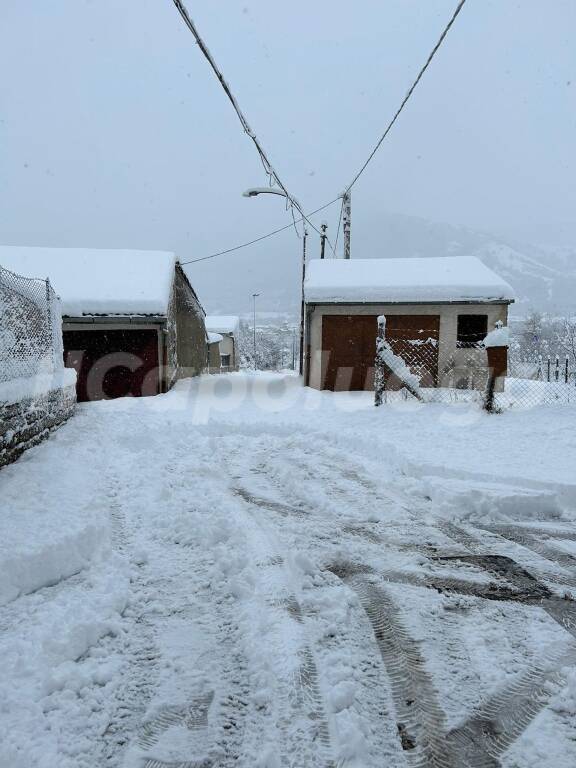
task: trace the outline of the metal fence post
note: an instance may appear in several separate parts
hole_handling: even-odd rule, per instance
[[[550,382],[551,366],[551,361],[550,356],[548,356],[547,361],[547,381]]]
[[[555,372],[554,377],[556,382],[560,381],[559,380],[559,357],[560,356],[556,355],[555,360]]]
[[[570,356],[566,355],[565,360],[565,383],[568,384],[569,380],[569,357]]]

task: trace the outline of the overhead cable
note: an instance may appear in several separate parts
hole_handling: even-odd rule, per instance
[[[351,182],[346,188],[345,192],[349,192],[363,173],[379,149],[397,120],[422,78],[462,9],[467,0],[460,0],[456,9],[433,49],[424,64],[392,119],[389,123],[365,162]]]
[[[181,263],[182,266],[207,260],[236,251],[257,243],[282,232],[305,220],[308,221],[308,218],[324,210],[340,200],[340,196],[325,205],[307,214],[284,226],[251,241],[233,247],[204,257],[187,261]]]
[[[258,138],[250,126],[237,101],[233,94],[230,86],[227,82],[204,41],[200,35],[184,4],[181,0],[173,0],[174,4],[179,12],[186,25],[194,37],[201,51],[213,70],[235,111],[245,132],[253,142],[259,155],[265,170],[271,181],[276,184],[283,191],[290,206],[296,208],[305,221],[306,217],[298,202],[283,183],[268,157]]]

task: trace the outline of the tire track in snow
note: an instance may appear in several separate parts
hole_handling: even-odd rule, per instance
[[[142,763],[143,768],[216,768],[216,765],[212,759],[208,758],[200,761],[172,762],[166,762],[155,760],[157,759],[147,760]]]
[[[224,623],[222,628],[224,636],[224,660],[220,670],[223,694],[219,696],[215,706],[214,727],[216,731],[215,746],[221,755],[218,761],[218,768],[233,768],[238,765],[247,724],[246,718],[251,689],[248,678],[246,657],[238,650],[240,644],[239,629],[231,623]]]
[[[552,654],[545,664],[539,664],[528,670],[487,700],[484,704],[477,708],[464,724],[450,732],[447,737],[448,741],[460,745],[466,754],[471,745],[482,745],[487,752],[495,757],[503,755],[547,705],[560,688],[566,683],[567,675],[563,668],[567,662],[573,664],[576,660],[576,649],[567,656],[560,653]]]
[[[516,584],[523,580],[525,584],[532,584],[532,594],[528,593],[523,601],[542,609],[567,632],[576,638],[576,601],[568,597],[564,598],[555,596],[538,578],[549,579],[547,574],[539,574],[539,578],[522,567],[512,561],[515,567],[510,567],[505,578]],[[498,561],[496,557],[483,554],[485,547],[480,540],[461,528],[451,523],[445,523],[440,526],[445,534],[463,544],[474,553],[476,563],[488,570],[503,576],[502,561],[509,558],[502,558]],[[570,586],[573,581],[569,575],[564,579],[558,575],[553,582],[560,586],[565,585]],[[520,535],[511,540],[524,547],[520,540],[524,538]],[[498,527],[489,526],[485,530],[495,533]],[[533,547],[529,547],[533,552],[537,550]]]
[[[448,732],[446,726],[446,717],[438,703],[432,680],[425,668],[425,662],[416,644],[402,625],[399,610],[386,592],[357,573],[354,564],[345,563],[329,566],[328,570],[343,580],[356,594],[370,621],[390,679],[398,720],[398,734],[410,764],[424,768],[497,768],[500,764],[497,758],[510,747],[544,708],[566,680],[566,673],[561,669],[568,660],[560,654],[530,669],[475,710],[463,725]],[[576,648],[570,658],[572,662],[576,659]]]
[[[576,557],[566,552],[564,552],[540,540],[528,530],[522,530],[515,526],[478,524],[482,529],[518,544],[525,548],[530,550],[550,561],[573,571],[576,566]]]
[[[299,650],[300,663],[293,680],[293,696],[289,691],[287,699],[293,698],[299,711],[304,714],[304,721],[307,725],[309,743],[318,745],[318,753],[315,757],[322,762],[314,762],[320,768],[337,768],[333,758],[334,751],[326,711],[326,707],[320,686],[318,668],[312,648],[307,639],[304,647]],[[245,502],[249,509],[254,509],[265,512],[272,511],[283,517],[307,518],[309,513],[299,507],[286,504],[255,495],[237,483],[232,491]],[[289,592],[288,595],[272,600],[273,604],[284,609],[291,618],[302,627],[306,638],[306,615],[295,595]],[[285,557],[276,551],[268,561],[282,567],[285,562]],[[255,520],[256,525],[263,526],[258,513]],[[284,732],[284,740],[289,741],[286,726]],[[294,718],[294,712],[289,717]]]
[[[444,736],[446,729],[446,717],[439,705],[431,678],[425,668],[425,662],[417,646],[402,625],[398,609],[389,595],[358,573],[356,564],[347,562],[330,565],[326,568],[354,591],[371,624],[375,639],[389,678],[396,712],[399,739],[410,764],[419,768],[462,768],[463,764],[447,751]],[[477,761],[473,768],[484,768],[484,764]]]
[[[480,535],[486,532],[493,534],[496,538],[491,540],[491,544],[505,543],[510,551],[509,543],[533,552],[540,557],[564,568],[574,569],[574,565],[568,561],[561,563],[557,562],[555,555],[562,557],[563,553],[538,541],[531,529],[524,529],[519,526],[507,526],[511,535],[506,537],[501,526],[483,525],[478,524],[477,528]],[[485,557],[487,548],[485,537],[481,538],[472,534],[460,526],[446,521],[437,521],[438,528],[448,537],[465,547],[470,552]],[[556,585],[576,587],[576,578],[570,574],[563,575],[542,570],[531,562],[529,566],[530,570],[530,575],[540,581],[548,581]],[[518,536],[513,539],[512,534],[513,530],[518,530]],[[554,553],[554,558],[546,556],[552,552]],[[547,531],[546,535],[550,536],[551,532]],[[562,538],[570,538],[566,535]]]
[[[424,661],[415,642],[411,640],[401,623],[399,610],[394,608],[392,600],[366,577],[371,568],[362,564],[347,563],[337,568],[337,575],[355,591],[371,624],[385,665],[391,677],[395,702],[399,713],[398,735],[409,763],[420,768],[495,768],[500,765],[498,758],[521,734],[547,704],[564,677],[558,669],[538,665],[527,671],[508,687],[473,712],[468,721],[458,728],[448,732],[445,715],[437,701],[432,681],[424,669]],[[430,555],[437,563],[452,559],[468,562],[497,577],[500,584],[476,584],[451,578],[433,577],[412,578],[408,575],[386,572],[382,575],[392,581],[412,583],[422,587],[446,589],[487,599],[506,600],[544,607],[543,602],[552,599],[555,609],[560,610],[549,589],[524,568],[507,556],[474,554],[480,540],[448,522],[438,526],[468,550],[461,555],[446,557]],[[349,524],[342,527],[342,533],[358,536],[375,545],[385,544],[385,540],[364,525]],[[347,487],[336,492],[344,497],[351,493]],[[309,470],[305,480],[317,480]],[[274,485],[279,486],[277,477],[268,477]],[[269,475],[264,464],[260,469],[260,474]],[[308,468],[293,461],[299,470]],[[349,472],[346,479],[356,479]]]
[[[195,700],[185,707],[166,707],[153,719],[146,722],[140,727],[137,739],[140,746],[149,749],[157,744],[162,734],[174,726],[182,725],[192,731],[198,731],[208,727],[208,715],[209,709],[214,699],[214,692],[206,695]]]
[[[528,670],[474,711],[465,724],[447,734],[447,741],[455,745],[457,753],[468,759],[469,752],[480,749],[495,758],[503,754],[526,729],[537,715],[541,712],[566,680],[567,674],[562,668],[566,665],[573,665],[576,660],[576,646],[570,653],[557,652]],[[563,608],[562,619],[565,613],[564,602],[553,597],[545,597],[551,593],[522,568],[508,558],[496,556],[462,556],[462,560],[472,558],[479,565],[497,563],[491,568],[496,574],[512,573],[511,578],[517,577],[518,587],[531,588],[531,592],[517,593],[507,589],[498,588],[491,590],[485,586],[464,581],[419,577],[408,574],[386,572],[384,577],[395,583],[405,583],[415,586],[438,589],[447,588],[458,593],[490,600],[517,602],[543,608],[549,613],[554,605]]]
[[[247,503],[263,509],[273,511],[285,517],[292,517],[305,518],[309,517],[309,513],[304,509],[298,506],[289,505],[279,502],[261,497],[252,494],[242,487],[237,486],[232,489],[232,492],[241,498]]]
[[[124,751],[128,746],[134,734],[138,732],[138,725],[145,711],[156,683],[160,653],[153,628],[146,615],[146,590],[141,572],[139,568],[131,584],[137,599],[125,614],[125,619],[131,619],[132,629],[124,635],[124,645],[119,652],[126,662],[122,686],[116,690],[114,716],[103,735],[103,751],[107,765],[118,765]],[[108,477],[109,488],[107,493],[112,533],[111,538],[114,547],[119,554],[127,558],[130,542],[126,519],[120,498],[120,481],[111,471]]]

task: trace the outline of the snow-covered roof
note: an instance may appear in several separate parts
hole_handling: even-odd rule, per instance
[[[239,330],[240,320],[238,316],[224,315],[207,315],[205,319],[205,325],[207,330],[217,333],[237,335]]]
[[[214,344],[219,343],[223,341],[223,337],[221,334],[208,331],[207,333],[208,343],[210,344]]]
[[[52,248],[0,246],[0,265],[14,272],[29,277],[49,278],[57,294],[61,297],[63,314],[67,316],[98,315],[104,314],[121,315],[166,315],[173,281],[176,258],[173,253],[158,251],[108,250],[77,248]]]
[[[465,302],[512,301],[515,295],[511,286],[475,257],[431,257],[427,258],[354,259],[315,259],[308,264],[305,285],[305,294],[307,302],[326,303],[352,303],[375,302],[383,303],[414,302]]]

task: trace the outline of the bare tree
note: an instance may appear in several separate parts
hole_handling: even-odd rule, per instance
[[[576,318],[565,317],[561,321],[561,326],[559,331],[557,332],[556,339],[559,346],[568,355],[571,360],[572,366],[576,367]]]

